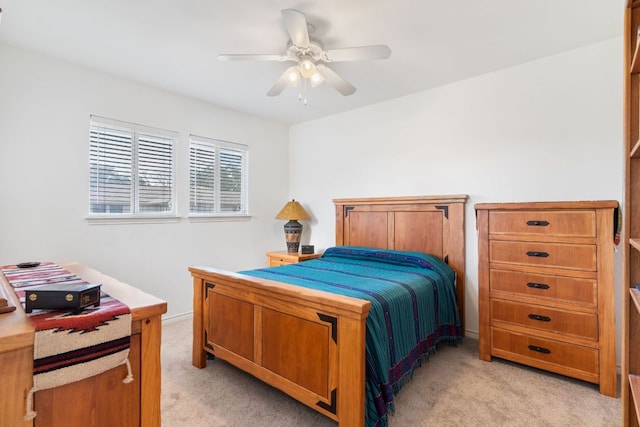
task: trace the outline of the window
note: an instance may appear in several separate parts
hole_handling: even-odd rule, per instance
[[[174,168],[174,148],[177,137],[176,133],[93,116],[90,123],[90,215],[101,216],[140,216],[175,215]]]
[[[190,140],[190,214],[206,216],[247,215],[247,172],[248,146],[191,135]]]

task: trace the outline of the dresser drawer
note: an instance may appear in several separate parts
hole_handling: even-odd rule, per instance
[[[596,246],[583,244],[570,244],[538,242],[502,241],[492,240],[489,245],[490,262],[565,268],[579,270],[596,271]]]
[[[285,265],[293,264],[293,262],[287,260],[279,259],[273,259],[273,258],[269,260],[269,267],[273,267]]]
[[[576,312],[545,307],[496,299],[491,299],[491,326],[497,326],[498,321],[518,326],[573,336],[594,341],[598,340],[597,314],[593,313]],[[503,328],[509,325],[502,325]]]
[[[489,234],[516,234],[583,237],[596,237],[596,220],[594,211],[550,211],[541,210],[537,211],[493,211],[489,213]]]
[[[273,251],[271,252],[267,252],[268,267],[274,267],[292,264],[294,264],[305,261],[320,258],[322,254],[318,253],[306,254],[302,254],[297,252],[277,251]]]
[[[522,296],[546,298],[565,303],[595,307],[597,306],[597,281],[593,279],[586,279],[511,271],[490,269],[490,291],[511,293]]]
[[[598,350],[569,344],[562,342],[507,331],[495,328],[491,328],[492,342],[492,354],[496,356],[563,374],[571,374],[575,377],[594,382],[599,372],[598,365]]]

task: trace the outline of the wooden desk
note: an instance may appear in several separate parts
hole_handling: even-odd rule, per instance
[[[125,384],[121,381],[126,375],[126,366],[121,366],[87,379],[52,389],[35,392],[35,409],[38,415],[33,421],[24,421],[26,396],[32,385],[34,330],[15,294],[4,276],[0,274],[0,287],[4,288],[17,308],[14,312],[0,314],[0,406],[0,427],[85,427],[138,426],[153,427],[161,425],[160,410],[161,368],[160,364],[161,316],[167,309],[166,302],[110,277],[77,263],[59,263],[63,268],[89,282],[102,284],[102,290],[130,307],[132,316],[132,331],[130,357],[134,379],[133,383]]]

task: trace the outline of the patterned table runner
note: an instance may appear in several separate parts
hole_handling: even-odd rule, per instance
[[[122,382],[128,383],[133,380],[128,358],[130,345],[131,327],[131,318],[130,309],[123,303],[102,292],[100,307],[86,307],[81,313],[73,314],[69,311],[35,310],[27,315],[35,328],[33,387],[27,396],[25,420],[33,419],[37,414],[33,409],[33,395],[36,391],[56,387],[91,377],[123,364],[127,364],[128,374]],[[16,292],[24,306],[25,291],[37,286],[52,284],[85,284],[89,283],[52,262],[47,262],[31,268],[22,268],[12,265],[2,267],[2,272]]]

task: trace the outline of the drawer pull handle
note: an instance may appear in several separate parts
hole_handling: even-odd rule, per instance
[[[551,352],[552,351],[546,348],[533,345],[529,345],[528,348],[533,351],[539,352],[545,354],[550,354]]]
[[[547,226],[549,225],[549,221],[531,220],[529,221],[527,221],[527,225],[530,226]]]
[[[541,289],[545,290],[550,288],[550,286],[546,284],[540,283],[531,282],[527,283],[527,286],[531,288]]]
[[[529,314],[528,317],[533,320],[541,321],[546,322],[550,322],[551,320],[551,318],[550,317],[534,314]]]
[[[527,254],[528,256],[533,257],[540,257],[545,258],[549,256],[550,255],[546,252],[530,251],[528,251]]]

